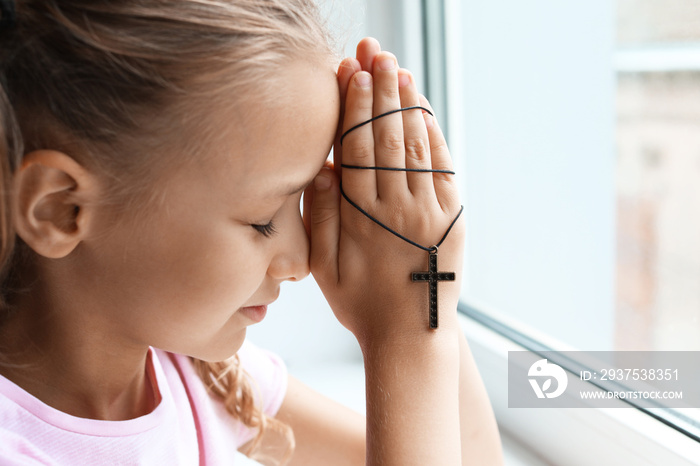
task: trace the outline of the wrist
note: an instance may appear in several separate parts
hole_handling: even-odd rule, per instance
[[[461,330],[455,318],[445,316],[436,330],[428,327],[427,320],[419,325],[384,326],[383,328],[366,329],[360,334],[356,336],[362,352],[366,366],[376,361],[389,362],[399,362],[403,360],[410,360],[414,362],[421,360],[430,361],[434,358],[459,361],[459,338]]]
[[[409,464],[430,464],[437,459],[440,464],[460,464],[459,386],[460,364],[459,344],[455,328],[443,326],[433,331],[423,327],[422,331],[414,334],[394,334],[385,338],[374,338],[363,346],[367,408],[367,440],[368,464],[396,465]]]

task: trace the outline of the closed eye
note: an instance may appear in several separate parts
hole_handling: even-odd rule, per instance
[[[274,225],[272,221],[268,223],[263,225],[256,224],[250,225],[257,231],[261,234],[267,238],[269,238],[275,234],[277,232]]]

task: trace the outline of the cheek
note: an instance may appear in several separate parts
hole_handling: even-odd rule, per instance
[[[223,227],[196,228],[153,250],[152,263],[159,264],[156,271],[162,281],[161,286],[170,290],[174,303],[186,303],[204,308],[219,308],[235,310],[255,291],[264,278],[266,269],[260,256],[256,256],[253,249],[240,229],[227,225]]]
[[[100,282],[101,289],[109,292],[131,321],[147,324],[153,320],[160,321],[159,325],[173,325],[173,331],[186,322],[203,329],[221,324],[246,302],[264,279],[267,270],[263,258],[246,230],[231,224],[198,222],[183,224],[169,222],[160,224],[163,228],[125,232],[125,238],[103,247],[102,251],[112,251],[109,255],[102,255],[101,269],[105,271]]]

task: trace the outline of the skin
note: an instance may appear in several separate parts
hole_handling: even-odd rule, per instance
[[[335,162],[320,170],[330,146],[342,130],[392,108],[429,103],[417,93],[411,74],[399,68],[393,55],[381,51],[375,40],[361,41],[356,58],[344,60],[337,74],[300,62],[285,68],[283,94],[256,119],[232,125],[224,148],[210,148],[216,154],[160,180],[154,189],[162,192],[162,202],[148,221],[125,218],[115,225],[110,210],[99,206],[106,189],[101,177],[55,150],[28,153],[13,182],[17,234],[37,253],[34,288],[15,304],[21,312],[0,328],[0,337],[17,363],[34,368],[0,368],[4,375],[46,403],[71,415],[108,420],[128,419],[147,413],[155,406],[144,372],[148,345],[206,360],[222,360],[238,350],[251,321],[244,308],[274,301],[283,280],[297,281],[312,271],[339,321],[356,336],[364,354],[367,383],[367,419],[317,394],[292,378],[278,418],[293,428],[297,443],[292,465],[397,464],[501,464],[500,440],[488,399],[456,319],[459,282],[440,286],[440,329],[427,331],[425,285],[414,285],[396,270],[425,270],[427,254],[382,231],[339,197],[339,180],[351,198],[422,244],[433,244],[441,236],[460,208],[453,177],[339,169],[340,163],[419,168],[451,168],[449,154],[436,121],[416,110],[390,116],[353,133],[334,151]],[[459,221],[441,248],[440,269],[461,273],[465,225]],[[274,221],[276,233],[266,238],[251,225]],[[279,438],[264,438],[264,449],[275,452],[283,446]],[[307,184],[303,222],[298,208],[302,189]],[[224,113],[218,121],[236,121]]]
[[[311,268],[337,317],[357,338],[364,355],[367,399],[367,464],[461,464],[459,401],[459,328],[455,312],[459,290],[456,282],[443,285],[441,291],[442,314],[440,328],[434,331],[426,330],[425,288],[414,286],[401,271],[423,270],[426,259],[426,253],[379,231],[358,212],[345,202],[338,204],[332,191],[315,190],[312,211],[311,233]],[[418,244],[433,245],[455,217],[459,206],[454,178],[442,175],[414,176],[404,172],[340,170],[345,193],[376,217],[411,234]],[[368,166],[451,169],[451,161],[435,119],[416,110],[387,116],[357,130],[345,139],[340,157],[345,164]],[[347,84],[342,130],[394,108],[418,105],[421,101],[410,74],[399,71],[395,56],[381,51],[371,61],[371,71],[357,71]],[[442,256],[441,269],[460,271],[465,225],[460,220],[441,247],[452,252]]]
[[[287,69],[285,95],[259,117],[231,129],[223,148],[211,148],[222,155],[207,157],[159,181],[153,190],[163,192],[163,201],[145,222],[123,217],[115,224],[112,212],[99,203],[105,191],[101,179],[62,153],[42,150],[27,155],[15,178],[16,193],[15,224],[20,236],[38,255],[35,271],[39,277],[31,291],[21,296],[15,318],[2,327],[2,341],[11,341],[10,355],[25,347],[13,361],[33,364],[35,371],[2,370],[5,375],[48,404],[76,416],[115,420],[146,413],[144,365],[148,346],[212,361],[224,360],[236,352],[244,340],[246,327],[254,323],[240,308],[270,303],[277,298],[282,281],[297,281],[308,275],[309,246],[299,209],[302,191],[322,166],[337,128],[338,92],[333,70],[297,65]],[[251,226],[272,221],[276,232],[267,237]],[[235,121],[231,115],[222,114],[218,121]],[[302,109],[293,103],[306,100]],[[278,138],[266,137],[273,130]],[[298,148],[291,157],[289,147]]]
[[[305,212],[311,239],[311,270],[339,320],[355,334],[363,351],[367,384],[366,464],[398,465],[413,464],[503,464],[503,459],[497,425],[483,384],[466,341],[456,322],[459,281],[440,285],[440,328],[433,332],[426,330],[425,287],[416,287],[396,270],[424,270],[426,253],[401,243],[338,198],[338,178],[342,179],[344,190],[354,201],[391,225],[402,225],[401,231],[415,232],[410,236],[421,244],[432,245],[441,236],[458,211],[459,200],[453,176],[338,169],[341,162],[352,165],[452,169],[444,138],[434,118],[413,111],[385,117],[352,133],[339,145],[340,134],[356,124],[391,109],[416,105],[431,108],[426,99],[418,94],[410,72],[397,67],[394,56],[382,51],[375,40],[368,38],[358,44],[357,57],[343,60],[337,73],[341,95],[341,120],[334,147],[335,171],[325,170],[319,175],[331,181],[329,189],[319,189],[317,184],[307,190]],[[459,221],[441,248],[450,252],[440,256],[440,269],[460,272],[465,225]],[[370,75],[370,87],[360,86],[360,79]],[[381,65],[388,60],[395,64],[389,71]],[[325,464],[311,462],[311,455],[305,464]]]

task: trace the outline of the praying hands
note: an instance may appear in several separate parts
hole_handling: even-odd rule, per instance
[[[487,396],[467,344],[458,324],[457,312],[465,234],[465,226],[452,164],[446,142],[428,101],[419,93],[411,73],[399,67],[394,55],[381,51],[378,42],[367,38],[358,45],[357,58],[346,58],[339,67],[338,78],[341,100],[341,118],[334,148],[334,164],[327,164],[305,194],[305,222],[311,238],[311,270],[339,321],[355,335],[362,350],[365,364],[367,407],[367,464],[397,465],[414,464],[501,464],[499,436]]]

